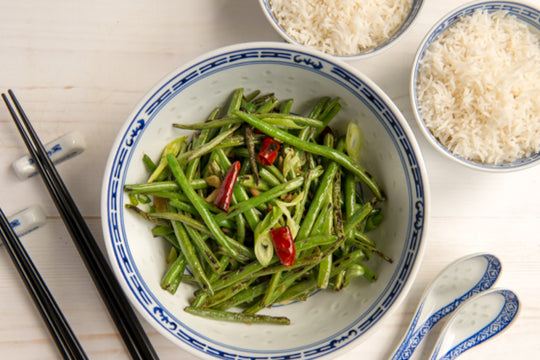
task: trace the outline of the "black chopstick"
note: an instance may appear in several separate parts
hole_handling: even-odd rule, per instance
[[[12,90],[7,91],[18,113],[16,113],[7,96],[2,94],[3,99],[31,155],[35,162],[39,172],[87,268],[125,344],[133,359],[142,359],[146,360],[159,359],[135,314],[127,298],[99,247],[89,228],[53,164],[46,152],[43,145],[32,126]]]
[[[45,283],[19,239],[13,230],[4,212],[0,208],[0,233],[1,237],[13,263],[14,263],[45,323],[57,347],[64,359],[88,359],[83,349]]]

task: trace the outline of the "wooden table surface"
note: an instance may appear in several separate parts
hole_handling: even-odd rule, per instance
[[[214,48],[245,41],[281,40],[266,20],[257,1],[233,0],[159,1],[49,0],[2,1],[0,9],[0,85],[2,91],[13,88],[45,143],[73,130],[82,131],[88,143],[84,153],[57,166],[99,243],[103,245],[100,218],[100,195],[104,166],[115,135],[137,102],[153,84],[176,67]],[[430,147],[415,124],[409,100],[408,85],[412,61],[417,48],[428,29],[448,11],[465,1],[427,0],[411,30],[394,46],[377,56],[350,63],[371,78],[393,99],[413,128],[423,152],[428,173],[432,202],[425,254],[418,275],[406,299],[372,336],[337,359],[386,360],[405,331],[423,291],[436,274],[451,261],[474,252],[493,252],[503,261],[503,272],[497,286],[512,289],[521,298],[522,306],[518,321],[501,336],[462,355],[461,359],[533,359],[540,355],[540,190],[540,167],[507,174],[493,174],[475,171],[449,161]],[[47,225],[21,239],[91,359],[128,359],[128,354],[59,216],[39,178],[19,180],[11,169],[11,163],[25,153],[24,146],[5,108],[0,112],[0,206],[8,215],[33,204],[41,205],[47,216]],[[0,247],[0,359],[56,359],[59,355],[37,311],[5,251]],[[192,359],[196,358],[163,337],[140,318],[161,359]],[[416,359],[426,359],[441,326],[437,326],[416,355]],[[530,4],[540,8],[540,0],[531,0]]]

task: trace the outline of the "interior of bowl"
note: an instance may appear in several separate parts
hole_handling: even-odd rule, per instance
[[[328,57],[315,55],[287,44],[271,43],[254,43],[229,47],[207,55],[173,72],[152,89],[128,119],[118,136],[110,156],[103,185],[102,216],[107,248],[111,262],[125,290],[143,316],[160,332],[179,345],[203,358],[230,356],[263,356],[317,358],[336,355],[373,328],[405,294],[415,273],[423,249],[428,197],[422,159],[412,133],[398,110],[374,84],[351,68]],[[363,134],[363,149],[360,161],[381,184],[387,196],[383,206],[385,221],[372,236],[380,249],[394,260],[391,264],[375,256],[367,263],[379,276],[374,283],[359,279],[341,292],[319,291],[307,300],[265,310],[269,314],[289,316],[292,325],[286,326],[227,323],[195,317],[182,311],[192,297],[193,289],[184,284],[174,296],[161,289],[159,283],[165,269],[168,246],[163,240],[152,238],[148,224],[123,208],[129,200],[121,193],[124,184],[144,181],[146,175],[141,159],[144,152],[154,159],[158,158],[164,145],[183,133],[172,127],[172,123],[202,121],[218,104],[226,104],[233,90],[241,87],[247,92],[258,89],[264,92],[274,92],[279,99],[294,98],[293,112],[303,112],[318,98],[324,96],[340,97],[343,107],[334,123],[335,127],[343,130],[349,121],[357,121]]]
[[[423,0],[413,0],[412,3],[411,8],[404,21],[396,31],[383,42],[374,47],[365,50],[351,55],[333,55],[339,58],[346,60],[354,60],[374,55],[389,47],[399,38],[407,32],[416,18],[423,4]],[[287,32],[280,24],[273,12],[269,0],[259,0],[261,6],[267,19],[275,30],[279,33],[281,37],[290,43],[305,46],[289,34]]]
[[[480,1],[464,5],[456,9],[442,19],[436,24],[432,28],[422,42],[417,52],[411,74],[410,91],[411,101],[415,116],[424,134],[431,143],[441,152],[448,157],[454,159],[462,164],[472,168],[488,171],[511,171],[525,169],[535,164],[540,158],[540,153],[535,153],[523,158],[510,162],[505,162],[497,164],[491,164],[474,161],[458,156],[453,153],[440,143],[427,127],[419,110],[417,91],[418,74],[420,66],[420,62],[429,46],[436,40],[440,34],[464,17],[472,15],[476,10],[483,10],[489,13],[497,11],[504,11],[524,22],[528,24],[530,29],[536,32],[540,35],[540,11],[527,5],[509,1]]]

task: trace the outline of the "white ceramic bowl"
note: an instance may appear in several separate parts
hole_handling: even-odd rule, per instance
[[[477,10],[484,10],[490,13],[496,11],[503,10],[523,21],[528,24],[540,34],[540,11],[526,4],[509,1],[475,1],[456,8],[446,15],[433,26],[422,41],[416,54],[413,64],[410,81],[410,97],[412,106],[416,120],[421,130],[429,142],[441,153],[446,157],[470,168],[491,172],[506,172],[525,169],[537,164],[540,159],[540,153],[534,153],[529,156],[510,162],[505,162],[498,164],[492,164],[475,161],[458,156],[445,147],[433,134],[426,125],[419,108],[419,103],[417,91],[417,84],[420,62],[429,46],[437,39],[439,35],[462,18],[471,15]]]
[[[148,92],[125,122],[114,143],[105,171],[101,206],[104,236],[111,264],[125,291],[135,307],[152,326],[176,344],[202,358],[329,358],[347,350],[363,339],[383,321],[400,302],[407,292],[416,274],[423,251],[429,205],[428,188],[423,161],[417,144],[407,123],[391,100],[371,81],[352,67],[333,58],[283,43],[246,43],[219,49],[204,55],[170,73]],[[380,249],[394,259],[393,265],[374,256],[368,263],[380,277],[373,284],[359,279],[341,292],[318,292],[306,301],[273,308],[268,312],[290,317],[292,324],[288,326],[252,325],[219,322],[193,316],[183,311],[194,290],[181,287],[174,296],[161,289],[159,283],[164,270],[168,247],[164,242],[152,238],[148,224],[123,208],[128,201],[122,190],[124,184],[144,181],[145,172],[140,161],[143,152],[154,158],[159,157],[163,146],[183,132],[170,126],[175,122],[196,122],[206,117],[217,104],[224,104],[233,90],[243,86],[247,92],[257,89],[267,92],[273,91],[279,99],[295,98],[295,108],[324,95],[341,97],[343,108],[334,124],[342,129],[349,121],[357,121],[364,135],[362,163],[380,182],[389,199],[382,205],[386,220],[373,235]]]
[[[411,8],[407,16],[403,22],[395,32],[383,42],[374,47],[359,52],[355,54],[347,55],[341,55],[331,54],[343,60],[356,60],[375,55],[389,48],[394,44],[410,29],[412,24],[417,17],[423,4],[423,0],[412,0]],[[273,12],[269,0],[259,0],[260,5],[268,21],[278,34],[287,42],[301,46],[307,46],[300,42],[288,33],[280,24]]]

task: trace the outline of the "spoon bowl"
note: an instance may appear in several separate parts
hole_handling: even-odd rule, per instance
[[[456,358],[465,351],[488,340],[501,332],[507,328],[517,316],[520,308],[518,298],[512,291],[504,289],[494,289],[478,295],[474,297],[461,306],[448,322],[441,334],[434,350],[430,358],[432,360],[452,360]]]
[[[455,310],[458,306],[471,297],[492,287],[498,278],[501,270],[501,261],[492,254],[474,254],[459,259],[449,265],[437,276],[426,290],[407,331],[400,344],[395,351],[391,360],[404,360],[409,359],[422,340],[437,322]]]

